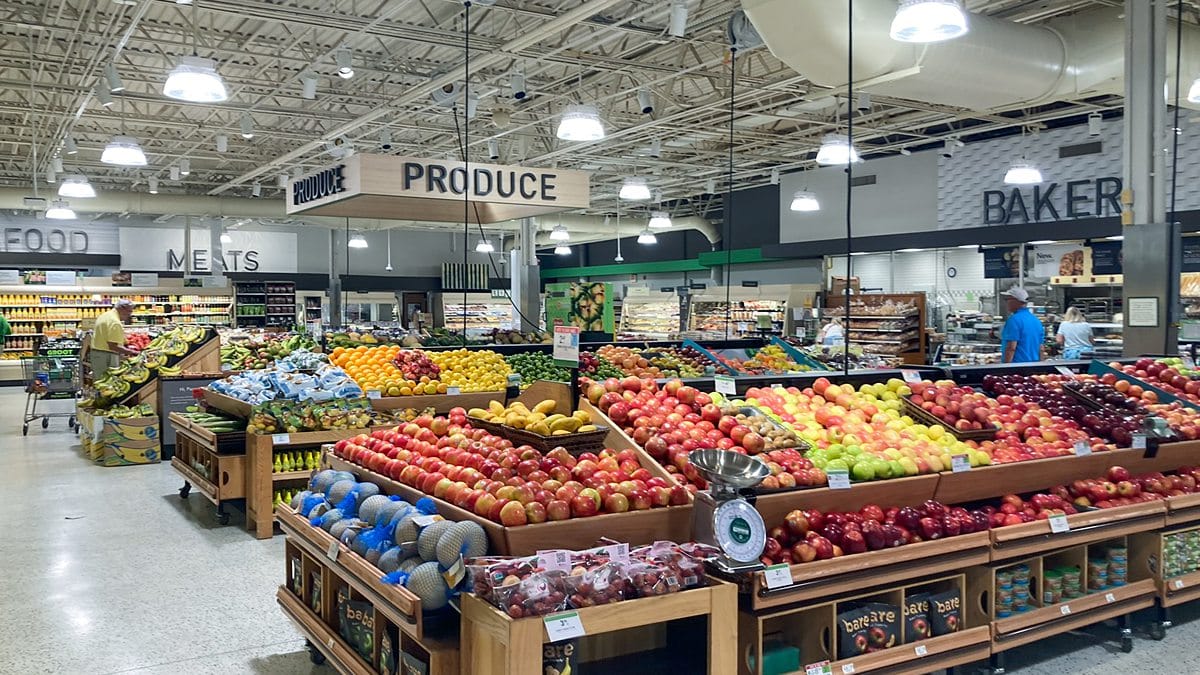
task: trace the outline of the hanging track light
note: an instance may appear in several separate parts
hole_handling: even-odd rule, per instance
[[[240,133],[243,139],[249,140],[255,136],[253,120],[251,116],[248,112],[244,112],[240,119]]]
[[[64,142],[64,149],[67,155],[72,155],[77,154],[78,150],[77,144],[73,136],[68,135]]]
[[[148,190],[149,194],[158,194],[158,178],[155,176],[150,176],[148,179]]]
[[[893,40],[911,43],[934,43],[961,37],[969,31],[968,19],[960,0],[901,0],[890,28],[890,35]]]
[[[110,62],[106,65],[105,72],[105,78],[109,86],[110,92],[115,93],[126,89],[114,62]]]
[[[190,159],[185,157],[180,160],[179,165],[180,174],[183,176],[187,176],[191,174],[190,167]]]
[[[103,107],[112,107],[114,100],[108,88],[98,81],[93,91]]]
[[[670,9],[669,17],[668,34],[674,37],[679,38],[683,37],[686,33],[688,21],[688,9],[687,0],[673,0]]]
[[[302,87],[302,97],[309,100],[315,99],[318,85],[318,78],[316,74],[306,71],[300,75]]]
[[[228,148],[228,136],[224,134],[218,134],[215,138],[216,149],[218,153],[223,153],[227,152]]]

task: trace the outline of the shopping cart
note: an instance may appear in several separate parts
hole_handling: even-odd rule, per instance
[[[42,429],[48,428],[50,417],[67,417],[68,425],[73,430],[76,424],[74,401],[80,394],[80,379],[79,362],[80,342],[73,340],[58,340],[44,342],[38,349],[35,356],[22,359],[27,396],[23,418],[23,435],[28,435],[29,423],[41,419]],[[72,400],[70,410],[65,412],[46,412],[38,410],[38,401]]]

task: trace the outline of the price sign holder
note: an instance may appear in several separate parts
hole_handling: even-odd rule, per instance
[[[848,471],[837,470],[827,472],[828,489],[850,489],[851,485]]]
[[[566,612],[547,616],[543,619],[549,641],[556,642],[581,637],[585,634],[578,612]]]
[[[731,396],[736,396],[736,386],[734,378],[730,376],[719,375],[715,375],[714,378],[715,391],[724,395]]]
[[[902,380],[907,383],[913,383],[920,382],[922,378],[919,372],[911,369],[901,369]]]
[[[955,473],[966,472],[971,470],[971,466],[969,458],[966,454],[952,455],[952,472]]]
[[[1077,440],[1074,445],[1074,451],[1077,456],[1084,456],[1092,454],[1092,451],[1089,443],[1085,440]]]
[[[772,590],[792,585],[793,581],[790,571],[790,566],[785,563],[769,566],[764,571],[764,582],[768,589]]]
[[[1057,514],[1049,517],[1048,522],[1052,533],[1056,534],[1068,532],[1071,530],[1066,515]]]
[[[273,434],[271,438],[272,438],[272,445],[286,445],[290,444],[290,434],[286,433],[280,434]]]

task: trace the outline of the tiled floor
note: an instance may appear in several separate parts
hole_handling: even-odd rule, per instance
[[[274,602],[274,593],[283,575],[283,538],[259,542],[241,528],[238,510],[229,526],[216,525],[212,504],[194,492],[186,503],[177,496],[182,480],[166,465],[102,468],[83,460],[63,418],[53,419],[49,431],[35,424],[26,438],[20,435],[21,392],[6,387],[0,390],[0,492],[6,529],[0,555],[0,675],[40,673],[105,675],[114,673],[155,675],[332,673],[328,667],[312,667],[302,639]],[[1133,673],[1200,673],[1193,651],[1200,640],[1200,606],[1176,610],[1176,625],[1162,642],[1152,642],[1140,634],[1130,655],[1118,651],[1115,628],[1101,626],[1044,641],[1009,653],[1008,671],[1031,675]]]

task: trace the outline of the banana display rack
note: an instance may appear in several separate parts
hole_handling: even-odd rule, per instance
[[[81,344],[76,340],[55,340],[43,342],[34,356],[22,359],[27,395],[23,419],[23,435],[27,435],[30,423],[40,419],[42,428],[48,428],[51,417],[62,417],[67,419],[69,428],[74,428],[76,424],[74,405],[67,412],[48,412],[38,409],[38,401],[76,399],[80,392],[80,384],[78,363]]]

